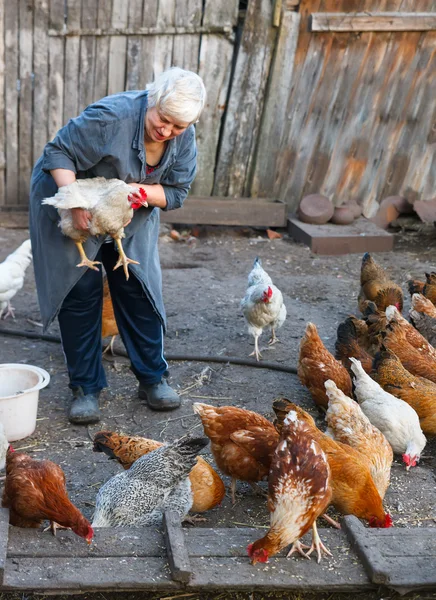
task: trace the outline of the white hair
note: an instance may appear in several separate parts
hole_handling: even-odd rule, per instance
[[[206,99],[206,92],[204,84],[201,78],[195,72],[184,70],[178,67],[173,67],[157,76],[154,82],[147,85],[148,95],[148,103],[149,107],[156,107],[159,113],[165,116],[181,122],[195,123],[198,119],[204,107]]]

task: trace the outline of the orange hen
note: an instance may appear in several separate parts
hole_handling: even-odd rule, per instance
[[[258,413],[230,406],[216,407],[201,403],[194,403],[193,409],[201,418],[205,434],[211,441],[211,449],[216,462],[221,471],[232,478],[231,490],[232,502],[235,503],[235,496],[236,480],[246,481],[253,484],[267,477],[272,455],[278,443],[279,436],[273,424]]]
[[[428,299],[434,304],[436,305],[436,272],[432,272],[430,273],[425,273],[426,278],[426,282],[422,282],[417,280],[410,280],[407,282],[408,288],[410,294],[419,293]]]
[[[134,436],[121,435],[115,432],[105,431],[95,433],[93,450],[97,452],[103,452],[111,458],[115,458],[126,470],[140,457],[162,446],[163,443],[150,439]],[[216,471],[202,457],[198,456],[197,463],[189,474],[192,489],[193,503],[191,510],[195,512],[204,512],[211,509],[220,504],[226,494],[224,484]]]
[[[342,391],[348,396],[352,395],[352,384],[350,376],[343,364],[334,358],[332,354],[326,349],[318,334],[317,328],[314,324],[309,322],[306,327],[306,332],[300,343],[300,351],[298,365],[298,375],[302,384],[309,390],[316,404],[323,409],[327,409],[328,405],[328,398],[325,391],[324,382],[330,379],[334,381],[338,387]]]
[[[113,345],[116,337],[119,333],[114,313],[114,311],[107,278],[104,278],[103,297],[102,320],[102,339],[111,336],[111,340],[109,344],[105,349],[103,353],[104,354],[109,351],[113,354]]]
[[[363,314],[367,304],[367,300],[375,303],[378,309],[384,311],[388,305],[394,305],[401,312],[403,308],[403,293],[400,286],[391,280],[384,268],[375,261],[367,251],[362,258],[361,271],[361,287],[358,299],[359,309]]]
[[[335,344],[335,355],[336,359],[340,360],[350,374],[351,376],[351,366],[350,357],[356,358],[361,361],[362,366],[367,373],[371,373],[373,357],[359,344],[358,333],[355,323],[356,319],[353,317],[348,317],[344,322],[339,324],[337,331],[337,340]]]
[[[436,345],[436,307],[429,299],[425,298],[422,294],[414,293],[412,297],[412,305],[409,314],[410,319],[415,328],[428,340],[428,342],[434,346]]]
[[[10,517],[10,523],[15,526],[27,528],[38,528],[45,519],[50,521],[54,533],[58,525],[72,529],[74,533],[91,543],[93,536],[93,530],[89,522],[71,502],[68,497],[65,482],[65,475],[59,466],[48,460],[38,461],[21,452],[14,452],[10,447],[6,459],[6,478],[2,500],[2,506],[9,509]]]

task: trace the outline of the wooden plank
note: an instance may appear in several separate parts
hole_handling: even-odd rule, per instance
[[[271,26],[272,18],[272,6],[270,0],[249,0],[247,12],[233,78],[233,82],[226,116],[216,171],[214,195],[244,196],[249,194],[250,188],[251,166],[257,138],[263,106],[264,96],[276,34],[276,30]]]
[[[231,72],[231,65],[233,54],[234,46],[225,36],[209,35],[203,35],[201,39],[199,74],[203,79],[207,92],[207,102],[196,128],[196,135],[198,151],[197,166],[197,175],[192,187],[192,194],[197,195],[208,195],[212,194],[217,153],[222,120],[226,105]]]
[[[155,55],[156,41],[156,36],[147,34],[142,34],[142,53],[140,65],[139,84],[141,89],[145,89],[146,85],[152,81],[153,81],[155,74],[153,60]],[[148,29],[152,29],[156,28],[158,10],[159,0],[144,0],[143,4],[142,23],[142,28]]]
[[[95,65],[94,88],[95,100],[105,97],[108,93],[108,72],[109,50],[109,36],[100,36],[96,37],[95,46]],[[98,2],[97,24],[98,28],[105,30],[109,28],[111,22],[112,6],[111,2]]]
[[[2,585],[4,578],[4,573],[6,562],[8,541],[9,527],[9,510],[4,508],[0,508],[0,586]]]
[[[7,558],[2,591],[32,590],[37,593],[78,593],[110,590],[117,591],[140,590],[155,591],[179,589],[179,584],[173,581],[168,573],[166,558],[158,557],[115,557],[93,558],[91,550],[88,558],[74,558],[69,557],[57,558]]]
[[[116,36],[111,36],[109,42],[109,63],[108,86],[108,94],[118,93],[124,91],[126,83],[126,67],[127,45],[127,39],[125,35],[118,35]],[[127,26],[128,18],[128,3],[124,0],[113,0],[111,25],[115,28],[123,29]]]
[[[80,37],[68,37],[65,42],[65,77],[64,100],[64,110],[63,119],[65,124],[70,119],[76,117],[79,113],[79,88],[78,84],[80,71],[81,67],[80,62]],[[66,24],[67,28],[80,27],[81,19],[81,0],[68,0],[67,9],[67,19]]]
[[[185,34],[183,35],[175,35],[173,45],[173,55],[172,64],[198,73],[199,63],[200,34]],[[175,25],[177,29],[180,27],[196,27],[201,26],[202,10],[202,0],[176,0],[175,15]]]
[[[286,117],[288,100],[293,84],[293,68],[298,39],[300,16],[297,12],[285,11],[282,17],[266,95],[256,154],[254,161],[253,178],[250,195],[257,196],[265,195],[274,188],[276,173],[276,166],[279,159],[280,145],[278,141],[282,136],[284,125],[287,121]]]
[[[19,150],[18,139],[18,78],[19,76],[18,67],[19,6],[18,2],[4,2],[5,51],[5,115],[6,125],[5,129],[6,151],[6,205],[11,205],[16,204],[16,198],[18,190],[18,166],[19,162],[18,155]]]
[[[203,25],[207,27],[210,26],[222,26],[230,28],[234,28],[237,25],[239,4],[238,0],[227,0],[219,2],[215,0],[205,0],[204,4]]]
[[[96,41],[93,35],[81,37],[80,44],[80,60],[79,83],[79,101],[78,112],[80,112],[87,106],[96,100],[94,89],[96,49]],[[82,12],[81,17],[81,23],[82,27],[91,28],[96,28],[98,11],[98,0],[88,0],[86,6]]]
[[[5,30],[4,26],[5,22],[5,3],[1,1],[0,6],[0,89],[2,92],[0,95],[0,207],[4,205],[6,201],[5,175],[6,163],[5,145],[6,141],[5,132],[5,100],[4,96],[5,84]]]
[[[140,36],[129,36],[127,39],[127,62],[126,85],[126,90],[136,90],[140,89],[140,82],[141,64],[144,59],[142,55],[142,40]],[[141,24],[142,20],[143,0],[130,0],[128,14],[128,28]]]
[[[353,253],[376,252],[387,252],[393,250],[394,237],[365,218],[361,217],[349,225],[336,225],[329,223],[322,225],[313,225],[304,223],[294,218],[288,219],[288,232],[295,240],[308,246],[313,253],[327,255],[340,255]]]
[[[33,100],[33,0],[19,0],[19,16],[20,20],[19,41],[19,78],[20,82],[19,103],[19,168],[17,204],[27,206],[29,201],[30,178],[33,165],[32,142]]]
[[[153,61],[153,73],[154,77],[170,67],[172,62],[174,36],[163,34],[157,36],[155,42]],[[175,23],[175,0],[159,0],[156,25],[160,29],[165,31],[170,27],[174,27]]]
[[[163,528],[168,560],[173,580],[183,583],[187,583],[191,580],[192,573],[188,553],[185,544],[183,531],[181,527],[180,518],[175,511],[165,511],[163,521]]]
[[[47,35],[47,31],[49,23],[49,0],[34,0],[34,29],[33,33],[34,43],[33,55],[34,86],[33,129],[33,153],[34,161],[36,161],[42,153],[43,149],[49,138],[48,129],[48,112],[47,108],[48,104],[49,72],[49,41]]]
[[[257,198],[201,197],[187,197],[182,208],[167,212],[161,211],[161,222],[173,223],[249,226],[268,227],[286,227],[286,205],[281,202],[267,199]]]
[[[48,83],[49,87],[48,104],[48,138],[52,139],[63,125],[63,121],[64,75],[64,50],[65,46],[63,38],[49,38],[49,74]],[[64,28],[64,3],[60,0],[50,0],[49,26],[60,31]]]
[[[433,12],[424,13],[412,12],[414,13],[399,12],[395,13],[381,12],[349,13],[325,13],[312,13],[310,21],[310,31],[334,31],[338,32],[363,31],[432,31],[436,30],[436,14]]]

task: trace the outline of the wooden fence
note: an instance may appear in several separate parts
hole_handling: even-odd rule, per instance
[[[0,0],[0,107],[0,208],[26,208],[31,168],[45,144],[67,120],[97,98],[125,89],[141,89],[158,73],[173,64],[197,71],[203,77],[208,91],[208,103],[197,129],[200,168],[192,192],[197,195],[276,197],[294,209],[303,195],[315,192],[325,193],[338,205],[352,197],[365,206],[366,215],[372,214],[383,197],[394,194],[424,200],[436,197],[436,103],[436,0],[253,0],[238,13],[238,0],[17,0]]]

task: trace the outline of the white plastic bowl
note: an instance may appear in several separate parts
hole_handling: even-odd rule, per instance
[[[6,437],[9,442],[20,440],[32,434],[35,430],[39,395],[39,391],[48,385],[51,376],[43,369],[32,365],[10,363],[12,364],[0,364],[0,421],[3,425]]]

